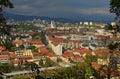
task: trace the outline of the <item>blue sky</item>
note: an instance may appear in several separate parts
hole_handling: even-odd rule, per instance
[[[95,15],[93,14],[102,15],[112,15],[109,12],[109,4],[110,0],[12,0],[10,1],[14,4],[14,8],[12,9],[5,9],[9,12],[18,14],[27,15],[43,16],[47,16],[62,17],[78,16],[82,14],[87,15]]]

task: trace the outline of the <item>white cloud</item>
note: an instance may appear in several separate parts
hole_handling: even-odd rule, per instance
[[[23,11],[27,10],[25,11],[33,10],[35,10],[33,9],[35,8],[28,5],[20,5],[15,7],[17,8],[15,9],[25,10]]]

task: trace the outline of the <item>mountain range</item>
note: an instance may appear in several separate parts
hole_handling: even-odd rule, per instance
[[[114,20],[114,16],[106,15],[96,15],[98,14],[94,15],[87,15],[81,14],[78,16],[71,18],[67,17],[67,18],[62,17],[58,18],[60,17],[56,17],[42,16],[30,16],[17,14],[6,12],[3,13],[6,18],[9,19],[14,19],[16,21],[24,21],[28,20],[39,19],[49,21],[53,20],[59,22],[83,22],[87,21],[98,22],[104,22],[105,23],[110,22]]]

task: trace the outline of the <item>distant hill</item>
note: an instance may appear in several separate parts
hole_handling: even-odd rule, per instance
[[[114,17],[109,15],[84,15],[82,14],[78,16],[80,17],[66,18],[61,18],[63,17],[59,18],[56,17],[52,18],[54,17],[40,16],[29,16],[16,14],[5,12],[4,13],[5,17],[8,19],[13,19],[17,21],[23,21],[37,19],[45,20],[50,21],[52,20],[60,22],[77,22],[84,21],[82,22],[86,21],[99,22],[110,22],[114,20]]]

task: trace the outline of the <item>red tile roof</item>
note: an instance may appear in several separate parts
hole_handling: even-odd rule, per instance
[[[113,38],[109,38],[108,40],[113,41],[120,41],[120,38],[114,37]]]
[[[74,58],[74,60],[79,61],[83,59],[83,57],[78,55],[75,55]]]
[[[17,40],[19,39],[15,40],[14,39],[13,44],[23,44],[23,41],[21,40]]]
[[[95,55],[101,58],[107,58],[107,57],[109,53],[109,49],[105,48],[101,49],[103,48],[94,50]]]
[[[98,69],[102,66],[101,65],[95,62],[91,62],[92,67],[96,70],[100,70]]]
[[[50,38],[50,41],[55,42],[63,42],[65,40],[62,38]]]
[[[67,52],[66,50],[62,56],[66,58],[70,58],[74,61],[81,61],[83,57],[79,55],[74,55],[72,50],[67,50]]]
[[[43,45],[42,41],[40,40],[35,39],[37,40],[32,40],[32,43],[35,44],[39,45]]]
[[[69,50],[67,52],[66,50],[62,56],[66,58],[74,58],[74,56],[73,51]]]
[[[17,56],[17,58],[22,59],[32,59],[32,56]]]
[[[48,49],[47,50],[45,46],[41,46],[43,47],[40,47],[40,52],[49,52]]]
[[[95,35],[96,38],[102,40],[103,39],[107,39],[109,37],[102,35]]]
[[[0,46],[0,50],[6,50],[6,47],[2,46]]]
[[[14,53],[10,53],[10,57],[15,57],[17,55]]]
[[[20,62],[20,61],[16,59],[11,61],[13,64],[19,64]]]
[[[45,54],[50,57],[54,57],[57,56],[53,53],[49,52]]]
[[[33,54],[32,52],[33,56],[41,56],[43,55],[39,52],[33,52]]]
[[[5,58],[9,59],[11,57],[7,55],[0,55],[0,59]]]
[[[74,43],[78,42],[79,44],[80,40],[68,40],[61,38],[50,38],[50,40],[53,44],[57,44],[62,42],[63,43],[73,42]]]
[[[81,54],[86,54],[84,53],[88,54],[91,54],[93,52],[91,50],[84,48],[75,48],[74,51],[79,52]]]
[[[26,38],[26,42],[31,43],[32,41],[32,39],[30,38]]]

